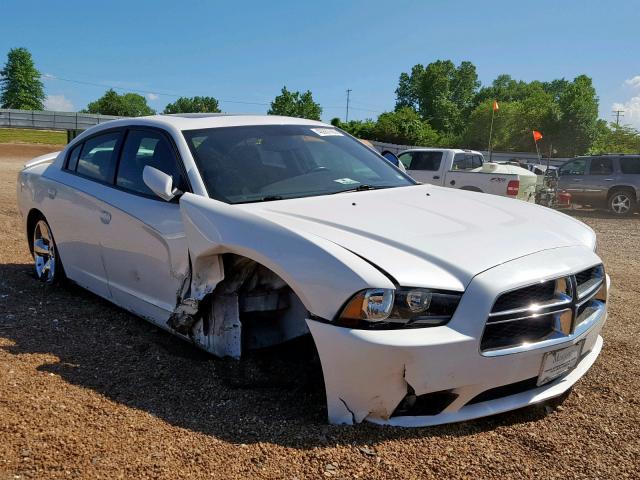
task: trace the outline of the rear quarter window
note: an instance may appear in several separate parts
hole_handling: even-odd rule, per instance
[[[66,167],[68,170],[75,171],[77,166],[78,160],[82,149],[83,143],[80,143],[73,148],[69,154]]]
[[[640,174],[640,158],[620,158],[620,168],[623,174]]]

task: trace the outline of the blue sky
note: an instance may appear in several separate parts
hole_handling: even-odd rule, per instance
[[[49,107],[78,110],[101,95],[109,86],[148,91],[149,104],[158,111],[178,95],[210,95],[222,100],[223,111],[265,113],[269,103],[284,85],[293,90],[311,90],[324,109],[324,119],[345,115],[346,88],[352,89],[350,118],[368,118],[393,108],[398,75],[418,63],[426,64],[437,59],[469,60],[476,64],[481,82],[488,85],[499,73],[508,73],[520,80],[571,78],[583,73],[592,77],[600,98],[600,117],[610,120],[613,107],[627,110],[621,121],[640,127],[640,2],[635,0],[603,1],[582,0],[476,1],[345,1],[191,1],[143,0],[89,2],[85,1],[2,0],[1,14],[0,59],[11,47],[26,46],[32,53],[40,71],[57,78],[44,78]],[[69,82],[61,78],[98,84],[98,86]]]

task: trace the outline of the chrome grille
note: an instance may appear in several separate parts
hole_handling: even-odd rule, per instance
[[[501,294],[496,300],[487,321],[481,342],[481,351],[504,349],[542,341],[548,339],[571,335],[576,327],[595,313],[606,297],[606,280],[603,265],[597,265],[572,275],[543,281]]]

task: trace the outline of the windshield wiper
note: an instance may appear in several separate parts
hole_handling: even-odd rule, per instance
[[[361,184],[354,188],[347,189],[338,191],[332,193],[335,194],[353,192],[365,191],[372,190],[389,188],[393,188],[395,186],[389,185],[377,185]]]
[[[266,196],[250,200],[238,202],[234,202],[235,204],[250,203],[264,202],[281,200],[285,198],[284,197],[280,195],[270,195]]]

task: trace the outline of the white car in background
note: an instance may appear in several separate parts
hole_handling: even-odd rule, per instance
[[[472,150],[431,148],[415,148],[401,152],[398,156],[401,163],[405,166],[407,173],[419,182],[471,191],[511,197],[530,202],[535,202],[536,185],[538,180],[536,175],[526,169],[511,165],[491,162],[486,162],[480,152]]]
[[[334,423],[372,422],[408,426],[428,425],[465,420],[538,403],[564,393],[592,366],[602,347],[600,331],[606,319],[608,279],[596,250],[596,236],[590,228],[568,216],[542,207],[499,197],[418,184],[369,148],[333,127],[319,122],[275,116],[176,115],[121,119],[90,128],[59,153],[34,159],[19,174],[17,197],[38,279],[50,283],[66,278],[217,356],[240,357],[243,350],[277,344],[310,333],[315,341],[324,372],[329,420]]]

